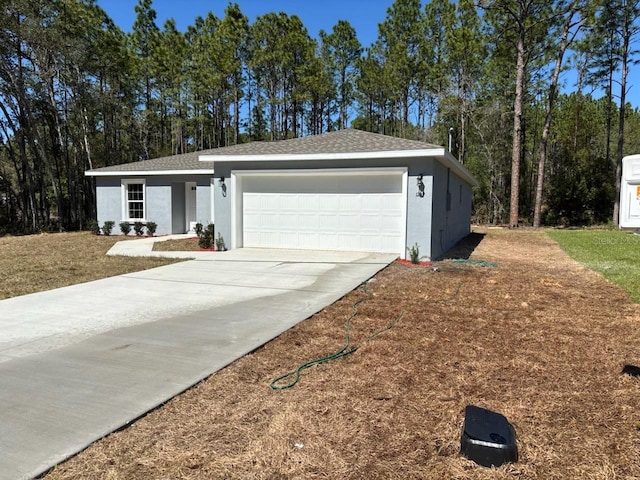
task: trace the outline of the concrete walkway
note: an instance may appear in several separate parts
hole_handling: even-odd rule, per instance
[[[194,251],[153,251],[154,244],[169,240],[180,239],[195,238],[196,234],[181,234],[179,235],[170,235],[158,237],[153,237],[131,240],[125,240],[117,242],[107,253],[107,255],[138,256],[154,257],[175,258],[204,259],[211,258],[214,254],[222,252]]]
[[[197,259],[145,271],[0,301],[0,480],[30,478],[40,474],[109,433],[127,424],[225,366],[265,343],[343,296],[393,261],[393,255],[360,253],[240,249],[227,252],[196,252]],[[122,241],[130,246],[128,252],[150,250],[149,239]]]

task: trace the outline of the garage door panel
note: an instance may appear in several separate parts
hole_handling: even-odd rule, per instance
[[[247,196],[244,200],[244,206],[246,210],[247,214],[251,214],[249,212],[255,211],[259,206],[260,198],[259,196]]]
[[[318,243],[318,233],[300,232],[298,235],[298,246],[291,248],[313,249],[317,248],[316,246]]]
[[[297,226],[295,228],[299,229],[302,232],[310,231],[317,232],[320,227],[320,220],[318,215],[313,213],[306,214],[298,214]]]
[[[281,212],[279,216],[275,214],[266,226],[268,228],[273,228],[274,225],[279,225],[282,229],[287,230],[295,230],[298,226],[299,221],[298,220],[299,216],[297,212],[289,211]],[[275,223],[276,218],[280,223]]]
[[[290,193],[293,187],[289,187],[287,193],[267,193],[243,192],[243,244],[247,247],[318,249],[386,252],[402,254],[404,234],[403,197],[401,193]]]
[[[298,237],[296,232],[291,232],[283,231],[279,233],[280,237],[280,242],[282,242],[285,248],[295,248],[298,243]],[[270,244],[277,241],[277,234],[274,234],[273,240],[269,242]]]
[[[322,202],[319,203],[318,208],[319,212],[325,212],[329,213],[333,215],[337,211],[339,210],[339,199],[337,195],[327,194],[322,196]]]
[[[262,209],[277,211],[280,207],[280,203],[279,198],[275,197],[261,195],[256,202],[255,208],[264,208]]]
[[[346,194],[339,197],[339,204],[338,208],[342,211],[359,211],[363,208],[361,195],[350,194]]]
[[[387,231],[392,232],[397,225],[397,217],[392,215],[383,215],[378,218],[381,225],[380,229],[384,232],[385,231]]]
[[[251,215],[251,218],[257,218],[257,224],[262,228],[269,228],[269,226],[274,224],[278,222],[280,217],[277,213],[265,212],[265,215],[255,214]]]
[[[341,213],[337,215],[339,220],[338,225],[338,231],[352,232],[360,230],[360,216],[355,213]]]
[[[319,209],[320,201],[319,195],[307,195],[298,198],[298,205],[300,212],[316,213]]]
[[[334,232],[339,230],[339,216],[335,214],[335,211],[331,213],[319,213],[319,228],[327,232]]]

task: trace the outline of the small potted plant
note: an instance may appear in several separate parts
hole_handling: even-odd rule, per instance
[[[105,221],[102,228],[102,231],[105,236],[109,236],[111,233],[115,224],[115,222],[113,221]]]
[[[216,250],[219,251],[226,251],[226,246],[223,238],[220,233],[219,231],[215,241]]]
[[[199,245],[201,249],[211,249],[213,245],[214,241],[214,224],[209,224],[206,229],[198,229],[196,225],[196,231],[200,231],[198,236],[199,240]]]
[[[131,229],[131,224],[127,221],[122,221],[124,222],[120,222],[119,226],[122,234],[126,236],[127,235],[130,233]]]
[[[153,237],[155,234],[157,227],[157,223],[153,222],[154,221],[150,221],[146,223],[146,229],[149,236]]]
[[[139,221],[135,221],[133,227],[134,232],[137,237],[141,237],[143,235],[144,229],[144,223]]]

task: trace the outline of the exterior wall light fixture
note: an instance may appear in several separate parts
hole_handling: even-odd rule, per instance
[[[423,182],[423,176],[424,175],[420,174],[417,177],[417,184],[418,190],[416,194],[417,197],[421,197],[421,198],[425,196],[425,186]]]
[[[225,183],[225,177],[223,176],[219,178],[219,185],[221,188],[223,197],[226,197],[227,191],[227,187]]]

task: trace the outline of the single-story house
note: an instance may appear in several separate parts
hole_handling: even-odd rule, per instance
[[[470,232],[472,187],[477,181],[444,147],[351,129],[346,129],[319,135],[274,142],[256,142],[90,170],[85,174],[96,179],[97,219],[100,226],[106,221],[155,221],[158,235],[188,232],[197,223],[214,223],[216,234],[221,234],[227,248],[254,247],[366,251],[395,253],[402,258],[408,258],[408,248],[418,244],[421,257],[437,258]]]

